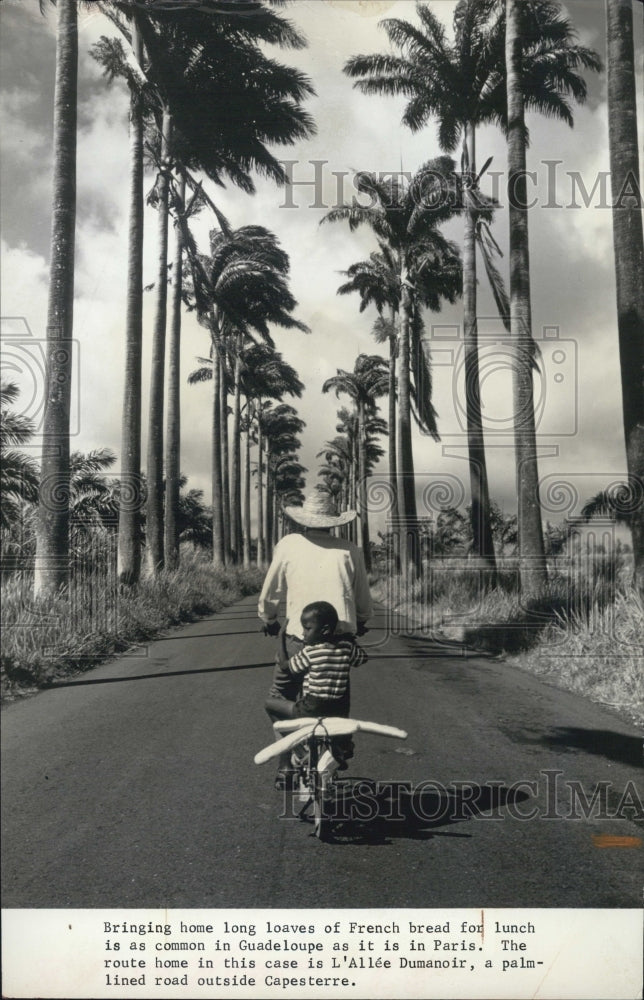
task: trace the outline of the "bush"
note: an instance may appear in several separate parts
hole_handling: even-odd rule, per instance
[[[203,553],[188,551],[182,553],[181,565],[177,570],[142,580],[134,588],[121,588],[99,559],[85,571],[73,574],[68,591],[46,604],[34,604],[32,596],[33,574],[24,572],[4,576],[2,587],[3,652],[0,668],[3,695],[46,686],[58,677],[88,669],[102,659],[124,650],[135,643],[148,641],[165,628],[196,620],[201,616],[213,613],[260,589],[264,574],[257,567],[216,569]]]

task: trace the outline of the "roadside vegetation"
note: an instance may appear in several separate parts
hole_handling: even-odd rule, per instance
[[[480,576],[467,566],[467,560],[454,555],[424,562],[424,573],[409,591],[400,575],[387,575],[385,563],[381,562],[382,575],[373,578],[373,593],[391,612],[397,612],[409,619],[409,629],[450,646],[464,644],[469,652],[505,660],[514,667],[539,675],[543,680],[607,706],[634,723],[644,726],[644,604],[632,585],[632,554],[618,541],[613,553],[600,552],[586,557],[582,535],[568,544],[555,560],[549,559],[547,588],[539,598],[523,602],[518,591],[518,567],[513,557],[500,558],[497,585],[492,591],[481,586]]]
[[[14,573],[2,586],[3,649],[1,663],[2,697],[7,700],[48,686],[58,678],[86,671],[104,659],[151,640],[169,628],[194,621],[202,616],[214,613],[259,589],[263,574],[255,567],[216,568],[205,550],[193,550],[188,546],[177,569],[142,579],[135,590],[119,587],[116,577],[94,549],[91,568],[74,576],[67,591],[60,594],[44,610],[31,600],[33,581],[29,573]],[[103,556],[108,559],[114,544],[107,543]]]

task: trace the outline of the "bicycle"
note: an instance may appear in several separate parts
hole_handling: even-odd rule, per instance
[[[293,799],[301,807],[298,813],[300,819],[307,819],[307,810],[313,806],[314,835],[323,841],[330,839],[333,816],[329,807],[332,802],[334,787],[340,762],[333,754],[333,738],[351,736],[358,732],[368,732],[393,738],[406,739],[408,733],[395,727],[361,720],[331,717],[321,718],[304,717],[299,719],[278,720],[273,725],[276,732],[284,734],[280,739],[258,752],[253,759],[259,765],[290,751],[294,776]]]

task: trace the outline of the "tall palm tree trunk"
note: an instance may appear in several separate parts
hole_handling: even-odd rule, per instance
[[[213,565],[218,566],[224,566],[225,560],[223,526],[223,494],[221,440],[221,407],[220,403],[221,387],[221,374],[220,355],[217,329],[218,325],[216,314],[214,309],[211,315],[212,341],[212,504],[213,526]]]
[[[388,463],[390,484],[392,491],[392,503],[390,513],[391,520],[396,521],[398,510],[397,483],[397,446],[396,442],[397,426],[397,362],[398,348],[396,335],[392,335],[389,339],[389,367],[388,390]],[[397,312],[392,308],[391,313],[392,328],[396,330],[397,318]]]
[[[357,439],[352,444],[353,451],[351,477],[351,505],[352,509],[358,509],[358,494],[359,462]],[[355,519],[351,524],[352,535],[352,539],[357,546],[362,546],[362,541],[361,534],[359,530],[359,520]]]
[[[470,477],[473,545],[473,554],[479,563],[490,571],[485,574],[484,582],[493,584],[496,568],[491,526],[490,504],[481,412],[478,346],[476,273],[476,206],[470,195],[465,214],[465,226],[463,256],[464,351],[467,434]],[[471,179],[475,176],[476,164],[475,129],[473,124],[468,123],[465,130],[465,140],[468,157],[468,169]]]
[[[516,475],[518,506],[518,545],[521,591],[524,596],[537,596],[547,585],[547,572],[539,496],[539,485],[532,371],[534,354],[532,331],[528,220],[526,178],[526,145],[521,60],[520,12],[518,0],[506,0],[506,57],[508,124],[508,174],[509,194],[511,333],[515,349],[513,365],[513,398]]]
[[[350,466],[345,465],[345,478],[343,482],[342,493],[344,510],[348,510],[352,509],[351,496],[351,490],[350,479],[351,475]],[[353,538],[353,528],[354,522],[350,522],[342,527],[342,536],[350,540]]]
[[[231,474],[231,549],[233,563],[241,562],[241,443],[240,431],[241,409],[241,377],[242,363],[240,351],[241,345],[239,337],[235,353],[232,437]]]
[[[223,525],[224,559],[226,566],[232,562],[231,544],[230,513],[230,480],[229,457],[228,410],[228,378],[223,355],[220,351],[220,437],[222,481]]]
[[[174,569],[179,565],[179,529],[178,524],[180,484],[180,450],[181,436],[180,413],[180,359],[183,243],[180,224],[176,224],[176,248],[173,266],[173,279],[172,310],[168,351],[168,397],[167,404],[165,518],[165,559],[167,568]],[[179,184],[179,196],[180,204],[176,207],[179,213],[183,212],[185,196],[185,175],[182,171]]]
[[[268,563],[272,559],[273,547],[273,497],[274,487],[272,469],[272,464],[270,451],[267,451],[266,474],[265,511],[265,534],[266,560]]]
[[[242,534],[243,542],[243,563],[247,568],[251,563],[251,465],[250,458],[251,436],[250,432],[251,422],[251,400],[247,399],[247,417],[244,435],[244,464],[245,468],[244,477],[243,520]]]
[[[415,491],[415,482],[411,426],[410,372],[410,337],[411,317],[413,306],[411,290],[403,277],[402,318],[400,333],[398,374],[399,394],[398,419],[398,463],[399,467],[398,488],[399,529],[403,535],[399,542],[399,552],[404,555],[407,569],[418,575],[420,569],[418,547],[414,542],[414,533],[417,529],[417,513]]]
[[[261,422],[261,400],[259,398],[257,408],[257,449],[258,455],[257,478],[257,556],[256,561],[258,566],[263,565],[265,557],[264,509],[263,486],[263,453],[264,449]]]
[[[69,443],[71,396],[76,198],[76,154],[78,33],[76,0],[58,0],[54,110],[54,156],[53,203],[50,250],[50,275],[47,320],[47,361],[40,494],[36,531],[36,552],[34,592],[37,597],[50,597],[67,582],[69,569]]]
[[[279,506],[279,499],[277,491],[274,486],[273,490],[272,501],[272,533],[271,558],[273,550],[279,539],[279,515],[280,511]]]
[[[153,335],[147,460],[148,489],[146,527],[148,567],[154,575],[164,567],[163,427],[165,355],[167,304],[168,211],[169,191],[169,176],[167,162],[171,137],[172,119],[166,108],[163,113],[161,143],[161,170],[158,183],[158,260],[155,313]]]
[[[613,234],[617,295],[618,328],[627,468],[635,500],[629,517],[634,560],[634,584],[644,598],[644,285],[641,278],[644,273],[644,245],[641,209],[632,195],[619,197],[630,177],[631,185],[639,183],[639,153],[637,125],[632,7],[631,0],[607,0],[607,29],[609,138],[613,204]]]
[[[393,547],[390,573],[396,573],[400,571],[400,551],[398,530],[399,514],[397,474],[397,369],[398,347],[396,331],[398,319],[396,310],[392,309],[391,314],[392,328],[395,332],[389,339],[390,356],[389,361],[388,396],[388,453],[389,481],[391,492],[391,504],[389,512],[389,520],[392,527],[392,539]]]
[[[118,571],[120,582],[131,585],[138,581],[141,567],[141,496],[142,351],[143,265],[144,217],[143,184],[143,117],[138,94],[132,89],[130,97],[130,183],[126,320],[126,349],[122,421],[121,493],[119,513]],[[133,20],[132,25],[132,48],[139,66],[143,60],[143,48],[139,32]]]
[[[366,460],[366,450],[365,409],[363,400],[358,400],[358,494],[360,518],[360,540],[367,571],[371,569],[369,526],[367,505]]]

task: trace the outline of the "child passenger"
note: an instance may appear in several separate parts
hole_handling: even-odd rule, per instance
[[[302,696],[296,701],[269,699],[267,709],[272,718],[327,717],[350,717],[350,669],[367,661],[367,653],[358,645],[351,634],[336,634],[338,616],[334,607],[326,601],[316,601],[305,606],[300,617],[305,646],[284,664],[290,675],[303,675]],[[338,737],[333,741],[342,763],[352,755],[352,737]],[[281,759],[276,782],[278,788],[288,784],[290,768],[288,760]]]
[[[288,663],[288,671],[294,675],[304,675],[301,699],[295,702],[291,717],[314,716],[331,716],[348,717],[350,710],[350,668],[364,663],[367,659],[366,651],[357,644],[353,636],[349,634],[335,635],[339,615],[329,602],[319,601],[306,605],[302,612],[301,623],[305,645],[301,651],[292,656]]]

